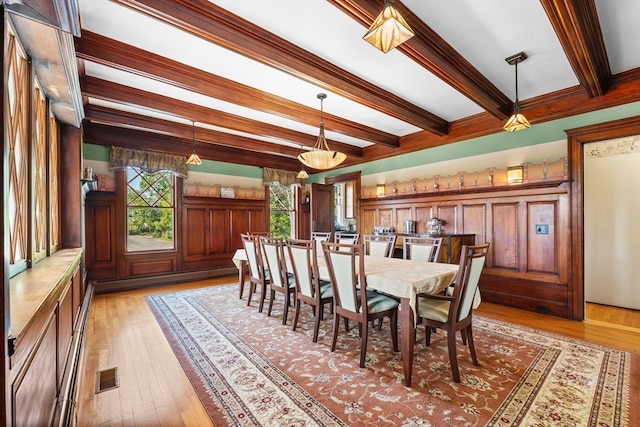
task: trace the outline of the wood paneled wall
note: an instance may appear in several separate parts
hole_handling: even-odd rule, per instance
[[[360,202],[363,224],[362,233],[371,233],[374,226],[392,226],[401,231],[405,220],[417,220],[417,233],[426,233],[426,222],[433,214],[444,221],[444,233],[474,234],[476,243],[489,242],[491,246],[480,285],[483,300],[533,311],[564,317],[570,317],[568,287],[569,255],[569,222],[570,217],[569,186],[568,182],[554,182],[541,185],[522,185],[504,189],[468,192],[454,191],[419,197],[365,199]]]
[[[122,178],[116,175],[116,192],[91,191],[87,195],[85,205],[87,278],[97,281],[96,292],[111,291],[155,284],[170,283],[181,280],[191,280],[210,276],[214,270],[220,270],[214,274],[222,274],[226,268],[228,274],[235,269],[231,259],[236,250],[242,247],[240,234],[249,231],[267,231],[269,227],[269,215],[268,200],[235,199],[214,197],[177,197],[175,208],[175,250],[147,252],[126,252],[126,222],[124,200],[119,194],[126,191]],[[181,193],[182,182],[178,178],[176,188],[177,195]]]

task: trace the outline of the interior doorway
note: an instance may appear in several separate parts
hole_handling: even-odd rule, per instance
[[[584,199],[585,193],[584,160],[584,145],[596,142],[631,137],[637,138],[640,133],[640,116],[633,116],[609,122],[601,123],[580,128],[566,130],[568,140],[569,178],[571,182],[571,219],[570,226],[571,244],[568,289],[568,298],[569,318],[575,320],[585,320],[586,303],[585,292],[585,242]],[[600,236],[601,239],[629,239],[628,235],[622,236]],[[610,213],[606,216],[606,220],[615,219],[615,206],[611,206]],[[625,185],[625,182],[614,184]],[[634,283],[638,281],[636,276]]]
[[[640,135],[584,144],[584,277],[586,302],[635,310],[640,310],[640,220],[640,141]]]
[[[325,184],[334,186],[334,230],[338,228],[342,231],[364,233],[360,226],[361,222],[359,211],[359,205],[361,182],[361,175],[359,171],[325,178]]]

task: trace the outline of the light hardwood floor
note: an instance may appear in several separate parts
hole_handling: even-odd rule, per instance
[[[202,427],[212,425],[144,299],[146,295],[183,290],[206,286],[237,282],[236,276],[181,284],[94,296],[87,320],[86,337],[80,371],[76,408],[76,421],[78,426],[106,426],[141,427],[158,426],[169,427],[192,426]],[[501,306],[484,302],[477,310],[478,314],[573,337],[633,352],[640,352],[640,312],[588,304],[587,311],[588,321],[577,322]],[[114,367],[118,369],[119,387],[95,394],[96,372]]]

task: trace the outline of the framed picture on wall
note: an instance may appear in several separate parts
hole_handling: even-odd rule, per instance
[[[220,192],[220,196],[224,198],[235,198],[235,192],[233,187],[221,187]]]

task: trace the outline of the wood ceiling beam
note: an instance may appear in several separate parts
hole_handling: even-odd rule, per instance
[[[88,31],[83,31],[82,37],[76,40],[76,54],[79,58],[148,78],[180,88],[270,114],[274,114],[287,119],[313,126],[319,126],[320,111],[286,99],[198,69],[184,64]],[[324,113],[325,129],[359,139],[394,147],[399,146],[399,137],[334,115]]]
[[[640,102],[640,67],[612,76],[608,92],[599,97],[590,97],[582,87],[576,86],[522,101],[521,106],[533,125],[587,113],[594,112],[622,105]],[[437,137],[425,131],[421,131],[402,137],[400,148],[392,151],[382,146],[373,146],[365,148],[362,161],[368,162],[417,151],[441,146],[480,137],[503,132],[503,122],[485,112],[451,122],[450,133],[444,137]]]
[[[503,120],[510,116],[513,110],[513,102],[439,35],[399,1],[395,1],[393,5],[402,15],[414,31],[415,36],[396,48],[427,70],[470,99],[497,118]],[[386,3],[382,0],[327,0],[332,4],[368,29]]]
[[[449,131],[447,121],[359,77],[354,75],[282,38],[268,32],[254,24],[239,17],[216,5],[207,1],[191,0],[116,0],[120,3],[162,20],[183,30],[249,58],[275,68],[349,99],[438,135],[443,136]]]
[[[611,76],[611,72],[594,0],[541,0],[542,5],[550,21],[579,82],[590,97],[601,96],[606,93]]]
[[[199,122],[258,136],[277,139],[309,148],[313,146],[317,137],[300,132],[272,125],[194,104],[126,86],[121,85],[92,77],[83,77],[81,81],[81,91],[84,96],[92,97],[130,106],[140,107],[178,117],[191,121]],[[362,148],[334,141],[327,141],[332,149],[341,151],[350,156],[362,157]]]
[[[192,151],[191,139],[178,138],[166,135],[133,129],[129,129],[96,123],[88,123],[83,126],[85,142],[98,145],[109,146],[116,146],[188,156]],[[261,167],[269,167],[295,171],[301,169],[299,160],[265,153],[257,157],[255,152],[231,147],[219,146],[200,142],[196,142],[196,149],[199,156],[203,159]]]
[[[93,123],[99,123],[117,127],[121,127],[133,129],[144,129],[149,132],[167,135],[189,140],[193,139],[194,128],[190,125],[183,124],[100,106],[89,105],[85,107],[85,118]],[[275,144],[238,135],[231,134],[220,131],[195,126],[195,141],[215,145],[226,146],[263,153],[275,154],[294,159],[300,154],[301,149],[278,144]]]

